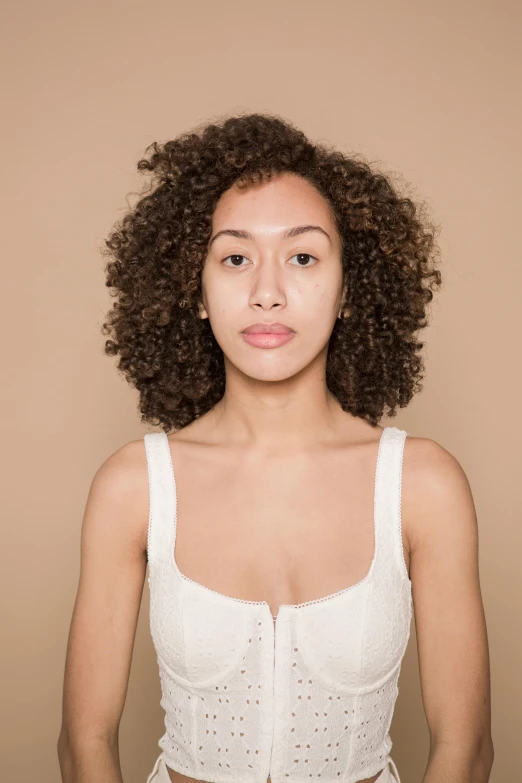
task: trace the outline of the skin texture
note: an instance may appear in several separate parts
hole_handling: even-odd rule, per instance
[[[274,397],[282,398],[292,388],[304,390],[303,376],[314,376],[320,388],[321,399],[332,397],[324,387],[325,355],[336,318],[340,316],[342,275],[340,242],[333,219],[324,199],[307,181],[292,174],[285,174],[270,182],[242,191],[234,187],[221,198],[215,211],[213,236],[224,228],[239,226],[253,235],[253,240],[239,239],[223,234],[211,242],[202,277],[203,305],[200,309],[200,317],[209,317],[214,335],[223,352],[228,385],[233,380],[233,390],[240,384],[255,394],[257,387],[270,394],[267,382],[277,382]],[[254,322],[280,322],[296,331],[291,341],[275,349],[260,349],[248,345],[241,336],[240,331]],[[264,437],[272,439],[291,411],[276,413],[269,409],[260,426],[269,428]],[[309,231],[282,241],[280,236],[285,227],[318,225],[330,235],[331,241],[320,231]],[[310,406],[315,408],[315,399],[310,399]],[[218,404],[214,410],[222,410],[224,406]],[[247,405],[255,401],[246,398]]]
[[[232,188],[222,195],[213,214],[211,236],[224,229],[247,230],[254,239],[222,236],[209,246],[203,270],[199,318],[208,320],[225,359],[226,393],[212,409],[169,437],[178,483],[179,517],[176,560],[183,574],[222,593],[247,600],[268,600],[274,615],[281,603],[299,603],[321,597],[359,581],[367,572],[373,555],[372,484],[380,428],[344,410],[324,382],[328,339],[342,310],[343,295],[339,238],[326,202],[310,183],[289,173],[242,192]],[[402,513],[404,556],[412,583],[423,702],[432,742],[423,783],[487,783],[493,759],[490,725],[489,665],[486,630],[479,583],[477,521],[469,483],[459,462],[434,440],[409,436],[406,441],[403,470]],[[83,522],[80,582],[71,625],[65,676],[63,724],[58,746],[64,783],[119,783],[118,730],[125,700],[138,615],[146,572],[148,489],[143,440],[124,444],[100,466],[91,485]],[[246,345],[240,330],[257,321],[279,321],[295,329],[293,340],[273,350]],[[320,225],[332,238],[332,244],[318,231],[283,240],[281,230],[307,224]],[[190,779],[171,770],[172,783],[187,783]]]

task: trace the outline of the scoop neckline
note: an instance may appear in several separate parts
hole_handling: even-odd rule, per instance
[[[358,582],[322,597],[297,604],[280,604],[276,615],[273,614],[269,603],[263,600],[256,601],[234,597],[213,589],[185,575],[178,566],[175,555],[175,548],[177,536],[177,489],[175,472],[169,440],[166,432],[162,432],[167,450],[171,484],[173,495],[173,542],[170,553],[169,561],[178,577],[190,584],[197,590],[207,592],[228,603],[264,607],[272,618],[275,625],[281,614],[281,610],[298,611],[315,605],[329,602],[362,586],[371,580],[378,554],[377,507],[378,490],[380,482],[380,464],[385,436],[392,427],[386,426],[382,431],[379,439],[376,462],[374,471],[373,490],[373,516],[374,542],[373,557],[366,575]]]

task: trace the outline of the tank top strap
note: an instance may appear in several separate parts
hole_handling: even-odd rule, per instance
[[[149,514],[147,540],[147,558],[149,562],[153,560],[165,560],[173,556],[175,535],[176,493],[175,481],[169,441],[164,431],[144,434],[144,441],[148,473],[149,497]]]
[[[404,448],[407,432],[394,426],[389,426],[384,429],[377,459],[375,495],[375,527],[380,553],[381,567],[389,568],[392,562],[397,566],[404,577],[408,577],[403,551],[401,511],[402,472]]]

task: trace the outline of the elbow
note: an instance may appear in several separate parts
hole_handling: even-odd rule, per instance
[[[56,746],[61,778],[64,782],[72,780],[72,772],[71,749],[67,734],[62,727],[59,735]]]
[[[473,758],[471,765],[473,770],[473,780],[480,781],[489,781],[494,761],[494,748],[491,735],[483,738],[478,747],[474,747]]]
[[[484,778],[488,780],[493,766],[495,753],[494,752],[494,747],[492,737],[488,736],[486,740],[482,744],[480,754],[480,761],[483,768],[488,777]]]
[[[448,763],[454,764],[457,769],[472,770],[472,779],[478,783],[485,783],[489,780],[494,761],[494,746],[491,734],[478,736],[471,740],[469,736],[456,737],[454,731],[451,739],[432,739],[430,751],[430,756],[437,755],[443,756]]]
[[[62,727],[59,734],[56,747],[57,751],[58,757],[61,758],[65,755],[69,748],[68,741],[66,733]]]

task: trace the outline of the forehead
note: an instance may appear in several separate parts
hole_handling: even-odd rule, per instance
[[[213,229],[217,230],[221,228],[254,229],[256,225],[265,225],[269,222],[284,227],[305,222],[319,222],[331,228],[334,222],[327,201],[309,181],[293,173],[275,174],[271,180],[242,189],[235,185],[223,193],[216,206],[212,220]]]

